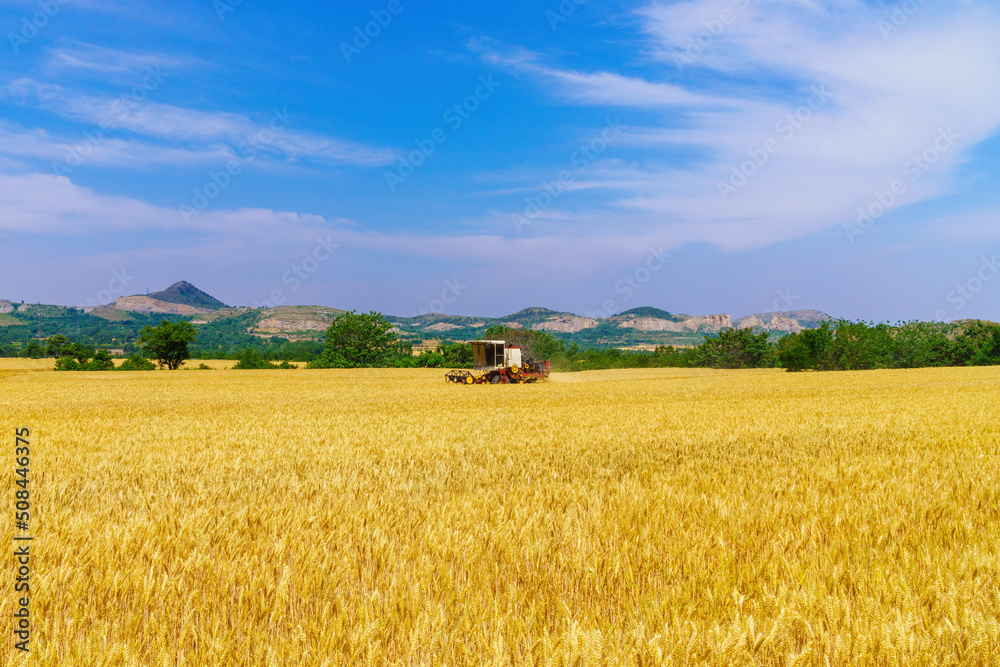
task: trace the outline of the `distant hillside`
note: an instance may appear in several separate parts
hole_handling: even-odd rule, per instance
[[[666,311],[652,307],[639,307],[620,313],[618,317],[652,318],[669,321],[682,321],[688,316],[676,316]]]
[[[752,315],[734,322],[728,314],[700,316],[676,315],[656,307],[639,307],[605,319],[585,317],[534,306],[500,318],[481,318],[432,314],[410,318],[390,317],[403,339],[409,341],[444,339],[471,340],[484,336],[488,327],[498,325],[516,329],[528,329],[548,332],[565,341],[601,347],[625,347],[657,345],[694,345],[726,328],[737,327],[778,335],[817,327],[829,317],[818,311],[801,311]]]
[[[183,280],[153,294],[119,298],[114,305],[79,310],[58,306],[18,304],[0,300],[0,331],[31,327],[35,335],[72,328],[102,344],[117,344],[138,335],[137,323],[163,319],[189,318],[199,331],[199,346],[208,349],[228,349],[263,339],[308,344],[322,343],[326,329],[344,311],[324,306],[284,306],[270,309],[241,307],[231,308]],[[569,344],[601,348],[652,349],[659,345],[690,346],[731,327],[769,333],[773,341],[784,334],[818,327],[830,317],[820,311],[808,310],[755,314],[735,320],[728,314],[694,316],[674,313],[651,306],[640,306],[607,318],[589,317],[538,307],[527,308],[503,317],[475,317],[434,313],[408,317],[386,316],[403,342],[419,345],[425,341],[468,341],[483,338],[490,327],[498,326],[547,332]],[[943,326],[950,331],[965,328],[961,323]]]
[[[146,295],[149,298],[164,302],[189,306],[199,309],[213,311],[227,308],[227,305],[189,283],[185,281],[180,281],[161,291]]]

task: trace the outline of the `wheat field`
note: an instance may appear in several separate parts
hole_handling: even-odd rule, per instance
[[[41,665],[999,665],[1000,652],[1000,369],[955,369],[829,374],[644,370],[559,375],[536,385],[466,387],[445,384],[442,371],[246,371],[126,373],[29,373],[12,369],[0,375],[0,422],[12,453],[15,426],[33,430],[33,660]],[[0,568],[0,617],[11,619],[13,562],[8,556]],[[23,665],[5,628],[0,664]],[[13,487],[9,484],[2,538],[12,544]]]

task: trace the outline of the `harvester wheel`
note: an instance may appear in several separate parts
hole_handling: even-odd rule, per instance
[[[474,384],[475,380],[473,376],[469,375],[465,380],[465,384],[470,385]]]
[[[521,370],[519,366],[515,365],[510,368],[511,373],[515,375],[519,374]]]
[[[498,374],[491,376],[489,380],[491,384],[498,384],[501,382],[501,378],[499,374]]]

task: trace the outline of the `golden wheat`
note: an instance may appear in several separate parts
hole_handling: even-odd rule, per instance
[[[870,665],[996,665],[1000,656],[1000,369],[933,370],[799,375],[778,372],[620,371],[558,376],[543,384],[489,387],[447,385],[439,371],[316,371],[104,373],[17,373],[0,376],[0,428],[12,443],[15,425],[34,429],[35,657],[37,665]],[[11,619],[13,562],[8,556],[0,570],[0,617]],[[0,664],[20,664],[7,629]]]

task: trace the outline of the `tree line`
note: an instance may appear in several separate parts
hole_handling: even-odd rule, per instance
[[[788,334],[775,341],[766,333],[756,333],[749,329],[725,329],[696,346],[684,348],[661,346],[653,352],[636,352],[611,349],[581,348],[576,342],[568,344],[546,332],[492,326],[483,337],[520,346],[529,359],[548,360],[556,371],[663,367],[733,369],[783,368],[791,372],[887,369],[956,366],[1000,365],[1000,325],[978,321],[968,322],[959,334],[943,325],[920,323],[879,324],[831,320],[814,329]],[[251,346],[239,353],[235,369],[295,369],[288,361],[308,361],[308,368],[472,368],[472,346],[462,342],[448,342],[414,357],[411,344],[399,340],[391,324],[380,314],[351,312],[337,318],[326,332],[325,345],[309,359],[284,359],[279,365]],[[142,353],[133,354],[118,370],[153,370],[153,359],[160,367],[175,370],[192,357],[190,347],[200,334],[189,322],[164,322],[142,329],[137,344]],[[43,346],[35,341],[38,351],[57,359],[56,370],[113,370],[115,365],[106,351],[73,342],[61,334],[50,337]]]

